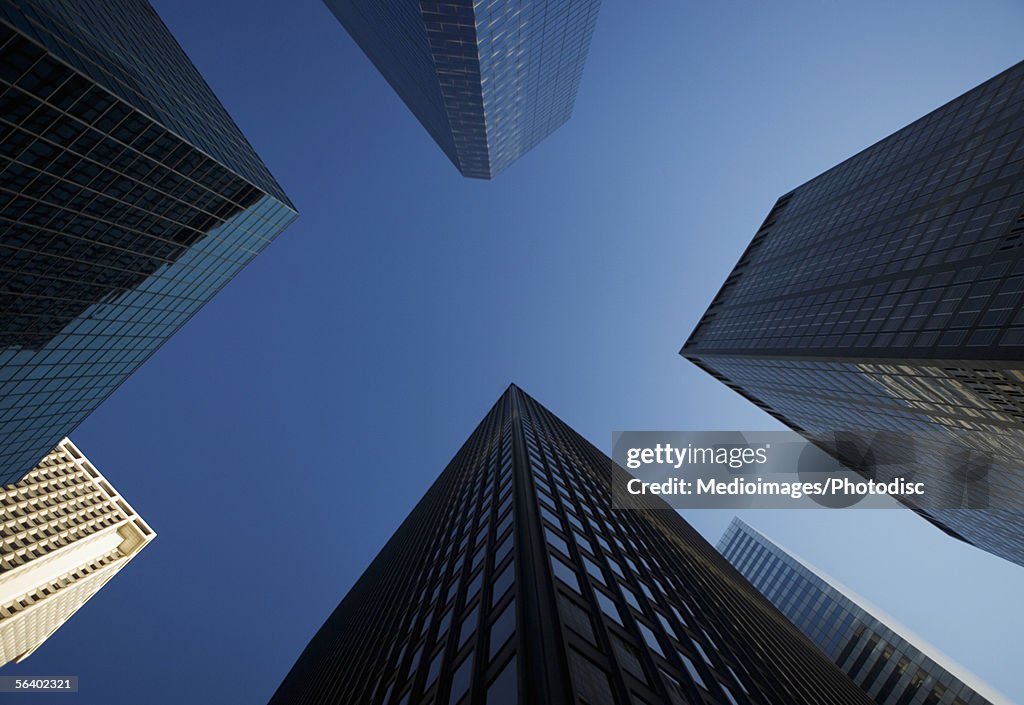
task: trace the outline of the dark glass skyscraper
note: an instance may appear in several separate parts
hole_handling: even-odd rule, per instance
[[[601,0],[400,0],[324,0],[333,13],[461,173],[468,177],[490,179],[538,143],[570,118]]]
[[[614,509],[610,492],[612,461],[514,385],[503,395],[305,649],[271,701],[273,705],[414,705],[419,703],[509,705],[712,705],[841,705],[871,701],[736,572],[700,535],[659,499],[647,507]]]
[[[908,465],[928,484],[928,503],[912,507],[953,536],[1024,565],[1024,288],[1024,63],[1018,64],[778,199],[680,353],[796,431],[829,447],[837,430],[847,439],[837,456],[855,468],[887,480],[887,466]]]
[[[747,579],[839,666],[879,705],[1008,705],[1009,701],[995,693],[930,647],[920,648],[907,639],[915,639],[904,628],[872,609],[845,588],[797,558],[735,517],[718,544],[719,550]],[[962,678],[971,679],[972,685],[965,683]]]
[[[288,199],[146,0],[0,0],[0,483],[14,482],[27,472],[286,226],[296,215]]]

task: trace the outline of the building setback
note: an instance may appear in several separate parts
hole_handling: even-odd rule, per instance
[[[0,665],[27,658],[155,537],[154,533],[69,439],[64,439],[19,483],[0,488]]]
[[[0,484],[17,481],[252,259],[296,216],[288,199],[146,0],[0,0]]]
[[[954,665],[944,666],[937,661],[946,659],[931,648],[921,649],[909,641],[905,630],[887,617],[877,615],[858,597],[735,517],[719,542],[718,549],[741,573],[879,705],[1009,705],[1009,701],[981,684],[968,685],[962,678],[973,678]],[[986,697],[979,690],[990,693]]]
[[[927,500],[907,505],[951,535],[1024,566],[1024,308],[1024,63],[1020,63],[779,198],[684,346],[681,354],[788,426],[827,448],[851,467],[883,481],[908,470],[927,482]]]
[[[374,0],[324,0],[328,7],[464,177],[490,179],[570,119],[601,0],[396,0],[385,3]]]
[[[611,460],[515,386],[510,386],[310,642],[271,700],[272,705],[355,704],[371,705],[456,704],[723,705],[841,705],[871,701],[729,565],[699,534],[658,498],[647,507],[614,509],[609,489]]]

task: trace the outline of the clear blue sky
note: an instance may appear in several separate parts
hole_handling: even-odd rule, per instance
[[[463,180],[319,1],[157,0],[156,8],[301,211],[300,219],[74,433],[76,442],[159,533],[157,540],[31,658],[3,674],[81,675],[81,694],[50,697],[52,703],[265,703],[305,644],[508,383],[514,381],[605,450],[615,429],[774,429],[776,422],[677,356],[677,351],[777,196],[1020,60],[1024,5],[1016,0],[928,0],[773,3],[608,0],[601,11],[573,120],[491,183]],[[1024,569],[957,543],[905,511],[772,511],[745,518],[886,610],[1015,700],[1024,700],[1024,670],[1019,666]],[[688,518],[715,541],[732,514],[705,511]]]

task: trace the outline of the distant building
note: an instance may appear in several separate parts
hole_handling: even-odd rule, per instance
[[[296,215],[289,200],[146,0],[0,0],[0,485],[19,480],[283,230]]]
[[[735,517],[718,544],[719,550],[744,576],[866,692],[879,705],[1010,705],[1009,701],[995,693],[930,647],[918,648],[904,628],[813,567],[803,562]]]
[[[826,447],[851,468],[884,482],[909,469],[928,484],[925,499],[903,502],[950,535],[1024,566],[1024,209],[1024,65],[1023,61],[779,198],[682,349],[681,354],[791,428]]]
[[[0,488],[0,664],[25,659],[42,644],[156,535],[69,439],[64,439],[19,483]]]
[[[562,125],[571,115],[601,0],[406,0],[324,0],[326,4],[464,177],[490,179]]]
[[[609,487],[611,460],[514,385],[505,392],[307,646],[271,701],[273,705],[410,705],[414,703],[510,705],[712,705],[871,705],[867,697],[764,599],[705,540],[658,497],[649,507],[614,508]]]

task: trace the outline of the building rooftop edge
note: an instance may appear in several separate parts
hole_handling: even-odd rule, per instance
[[[722,553],[723,547],[722,542],[731,527],[735,526],[741,531],[755,537],[776,548],[790,557],[815,576],[823,581],[894,632],[937,664],[994,705],[1014,705],[1013,701],[990,685],[971,671],[882,609],[779,543],[748,524],[737,516],[734,516],[725,532],[716,544],[716,548]]]

